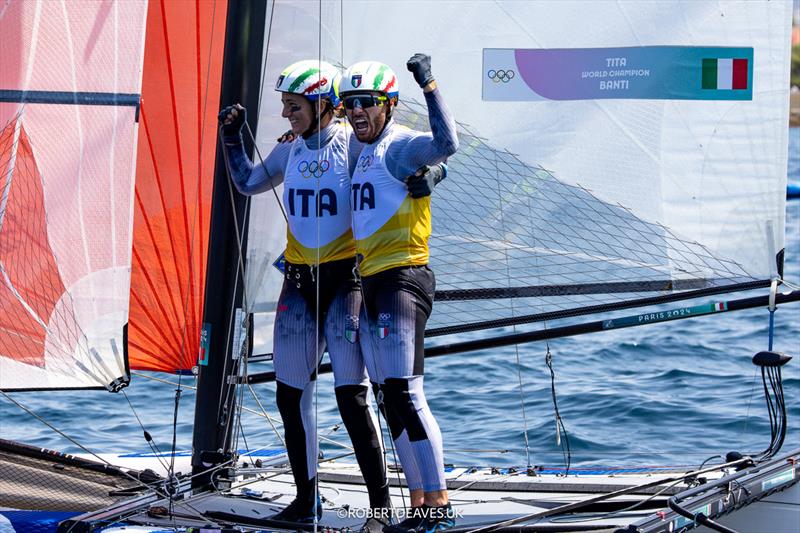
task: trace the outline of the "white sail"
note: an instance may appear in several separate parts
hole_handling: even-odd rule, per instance
[[[274,3],[258,138],[263,153],[286,127],[270,82],[290,62],[315,56],[341,66],[372,58],[389,64],[400,75],[400,103],[396,118],[416,129],[428,128],[422,93],[404,64],[414,52],[429,52],[439,86],[460,127],[461,150],[449,160],[450,174],[435,193],[431,262],[437,272],[438,289],[542,287],[540,297],[492,298],[479,303],[440,301],[430,324],[435,327],[516,314],[562,310],[684,289],[734,286],[778,277],[778,254],[783,248],[786,173],[789,53],[791,2],[646,2],[514,2],[342,2]],[[551,90],[536,94],[515,61],[525,54],[548,54],[548,61],[536,63],[534,75]],[[715,60],[715,88],[703,90],[703,59]],[[736,58],[744,58],[744,76],[745,90],[730,85]],[[274,199],[264,196],[253,209],[277,209]],[[502,81],[496,71],[516,69],[517,77]]]
[[[3,51],[3,67],[0,76],[0,125],[2,132],[0,234],[0,389],[104,387],[125,375],[122,334],[126,322],[130,280],[133,174],[144,39],[146,2],[36,1],[11,1],[0,7],[0,47]]]

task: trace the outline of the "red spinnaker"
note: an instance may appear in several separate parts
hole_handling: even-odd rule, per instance
[[[136,179],[130,311],[128,336],[129,360],[132,369],[172,372],[190,369],[196,364],[203,309],[207,248],[217,131],[216,115],[219,102],[227,0],[199,0],[190,3],[152,0],[148,8]]]

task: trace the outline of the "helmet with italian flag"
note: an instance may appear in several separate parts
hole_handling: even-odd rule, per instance
[[[304,60],[292,64],[283,70],[278,78],[275,90],[279,92],[284,92],[302,95],[313,101],[322,98],[329,98],[334,108],[339,105],[338,87],[340,78],[339,70],[328,62],[317,60]]]
[[[394,71],[386,64],[375,61],[362,61],[352,65],[343,73],[339,88],[340,96],[348,93],[357,92],[374,91],[384,93],[390,98],[399,97],[399,91],[398,79]]]

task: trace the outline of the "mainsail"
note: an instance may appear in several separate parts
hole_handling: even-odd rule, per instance
[[[0,272],[0,389],[113,387],[127,373],[123,356],[123,329],[127,319],[132,230],[131,211],[145,17],[144,3],[50,2],[6,2],[0,10],[3,65],[0,76]]]
[[[458,122],[461,148],[448,162],[450,173],[434,194],[431,264],[437,275],[437,296],[428,336],[550,319],[764,286],[781,275],[783,245],[787,141],[785,95],[788,79],[790,2],[561,2],[411,2],[397,3],[274,3],[270,19],[265,79],[275,79],[283,65],[312,56],[343,65],[366,59],[381,60],[400,72],[400,102],[395,119],[415,129],[427,130],[427,114],[411,74],[403,75],[405,60],[416,51],[431,52],[435,76]],[[270,83],[265,83],[257,138],[264,154],[284,128]],[[252,216],[280,220],[280,211],[270,194],[254,200]],[[268,309],[275,296],[263,288],[254,298],[256,310]],[[252,237],[264,224],[252,224],[251,247],[260,241]],[[553,24],[553,10],[570,25]],[[754,26],[771,29],[752,33]]]

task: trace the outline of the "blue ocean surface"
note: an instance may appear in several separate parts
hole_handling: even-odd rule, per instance
[[[730,451],[759,452],[770,442],[769,424],[760,374],[751,362],[753,354],[767,348],[769,325],[768,309],[755,309],[541,342],[426,360],[426,393],[443,432],[446,463],[501,466],[563,465],[566,459],[564,446],[568,439],[572,465],[697,465],[708,457]],[[142,433],[144,427],[162,452],[172,448],[176,384],[182,389],[175,428],[176,449],[190,450],[194,415],[194,378],[139,372],[123,395],[98,391],[14,393],[12,397],[63,433],[58,433],[0,396],[0,433],[3,438],[72,453],[150,452]],[[796,356],[782,371],[790,429],[783,449],[800,447],[800,303],[781,307],[776,313],[774,349]],[[279,417],[274,401],[274,383],[244,389],[239,449],[281,446],[266,414],[279,427]],[[327,457],[347,452],[348,439],[336,410],[332,377],[324,374],[318,381],[317,400],[319,434],[324,438],[322,449]],[[800,200],[787,204],[786,279],[800,286]],[[800,129],[790,129],[789,181],[800,182]],[[554,365],[556,400],[568,436],[557,443],[550,371],[544,362],[549,348]],[[763,290],[707,299],[703,303],[767,293]],[[459,336],[458,341],[483,336],[481,332]],[[616,316],[637,314],[632,310]],[[256,364],[250,371],[262,371]],[[579,321],[597,320],[588,316]]]

